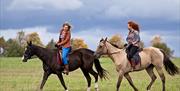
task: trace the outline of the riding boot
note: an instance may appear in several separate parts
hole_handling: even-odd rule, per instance
[[[68,64],[64,66],[64,70],[63,73],[67,75],[68,75],[69,71],[69,65]]]

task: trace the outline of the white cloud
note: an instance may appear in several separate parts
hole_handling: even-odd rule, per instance
[[[126,32],[122,31],[125,29],[115,29],[107,28],[105,29],[100,27],[96,27],[94,28],[82,30],[78,32],[74,33],[72,33],[73,38],[80,38],[84,39],[85,43],[87,43],[89,48],[93,50],[95,50],[101,38],[106,38],[106,36],[109,40],[113,35],[118,34],[124,38],[124,42],[125,40],[125,38],[128,31],[124,31]]]
[[[179,5],[180,7],[180,1],[178,0],[136,0],[138,1],[130,0],[114,0],[112,3],[105,12],[105,14],[111,18],[123,17],[130,18],[128,17],[133,16],[141,18],[163,18],[171,20],[180,20],[180,10]]]
[[[80,32],[74,33],[72,34],[73,38],[80,38],[84,39],[85,43],[87,43],[89,48],[93,50],[95,50],[97,46],[100,39],[103,38],[108,37],[109,39],[112,35],[116,34],[120,34],[123,37],[124,41],[125,41],[127,34],[128,31],[122,31],[126,29],[120,29],[116,30],[112,29],[93,28],[91,29],[87,29],[83,31],[78,31]],[[180,57],[180,52],[177,50],[180,50],[180,36],[177,34],[180,34],[180,31],[174,32],[169,31],[155,30],[145,30],[140,33],[141,39],[145,44],[146,48],[147,47],[151,46],[150,43],[152,39],[153,36],[156,35],[160,35],[162,39],[162,41],[166,43],[168,47],[170,47],[175,52],[174,55]]]
[[[104,32],[107,30],[103,30],[99,28],[91,28],[93,29],[88,29],[77,32],[76,33],[72,33],[73,38],[80,38],[84,39],[85,43],[87,43],[89,48],[95,50],[98,43],[101,38],[110,37],[108,36],[112,35],[110,32],[106,33],[108,32]]]
[[[16,38],[17,32],[22,31],[26,32],[25,33],[25,35],[33,32],[37,32],[39,34],[40,38],[43,43],[43,44],[47,44],[51,39],[56,39],[57,41],[58,37],[58,34],[47,32],[48,27],[34,27],[30,28],[18,29],[12,29],[0,30],[0,36],[2,36],[6,39],[4,40],[8,40],[10,38]]]
[[[93,50],[95,50],[97,46],[100,39],[103,38],[108,37],[109,39],[112,35],[116,34],[120,34],[123,37],[124,41],[127,35],[127,31],[122,31],[125,29],[117,29],[119,30],[111,29],[93,28],[92,29],[88,29],[82,30],[78,32],[72,32],[72,38],[80,38],[84,39],[85,43],[87,43],[89,48]],[[180,57],[180,51],[179,53],[180,47],[180,36],[177,34],[180,34],[180,31],[173,32],[169,31],[155,30],[145,30],[140,33],[141,39],[144,42],[146,47],[150,46],[150,42],[153,36],[156,35],[160,35],[162,38],[163,42],[165,42],[171,49],[175,51],[174,55]],[[48,29],[48,27],[46,26],[42,27],[36,27],[20,29],[14,29],[0,30],[0,37],[3,36],[4,36],[5,40],[8,40],[10,38],[16,38],[17,31],[18,32],[22,30],[27,34],[34,32],[37,32],[39,35],[41,40],[45,45],[52,39],[54,39],[56,42],[58,39],[59,34],[57,33],[51,33],[47,31]]]
[[[8,10],[52,10],[50,9],[54,10],[52,9],[63,10],[75,10],[80,8],[83,4],[80,0],[70,0],[72,1],[66,0],[13,0],[8,7]]]

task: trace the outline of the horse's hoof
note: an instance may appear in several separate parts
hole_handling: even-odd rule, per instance
[[[95,88],[95,91],[99,91],[99,88]]]
[[[89,88],[88,86],[87,91],[90,91],[90,87]]]

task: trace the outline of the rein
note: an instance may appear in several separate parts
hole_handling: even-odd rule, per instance
[[[107,54],[110,55],[120,53],[122,51],[118,51],[110,53],[106,45],[106,43],[104,43],[105,46],[107,50]]]

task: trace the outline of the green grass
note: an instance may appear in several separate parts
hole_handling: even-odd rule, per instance
[[[38,59],[32,59],[27,62],[28,63],[23,63],[20,58],[13,57],[5,58],[1,57],[0,60],[0,91],[36,91],[39,87],[40,83],[42,79],[43,70],[42,69],[42,64],[40,60]],[[116,87],[117,77],[117,73],[115,69],[115,67],[111,60],[107,58],[103,58],[99,60],[101,60],[101,64],[109,73],[109,80],[99,80],[99,85],[100,91],[115,91]],[[66,76],[64,76],[66,84],[70,91],[86,91],[87,85],[86,81],[81,71],[79,69]],[[141,71],[139,72],[129,73],[132,78],[136,87],[141,91],[146,91],[146,87],[149,83],[150,82],[150,78],[149,77],[145,71]],[[169,75],[164,70],[164,72],[166,76],[166,90],[169,91],[180,91],[180,75],[173,76],[173,77]],[[45,91],[62,91],[64,90],[59,81],[56,75],[51,75],[45,85],[44,90]],[[151,91],[161,91],[162,87],[161,81],[155,70],[155,72],[158,78],[153,85]],[[121,91],[133,91],[132,87],[129,84],[125,78],[124,78],[121,84]],[[180,59],[176,59],[172,62],[175,63],[179,68],[180,66]],[[91,75],[92,81],[92,85],[91,90],[94,91],[94,79]]]

